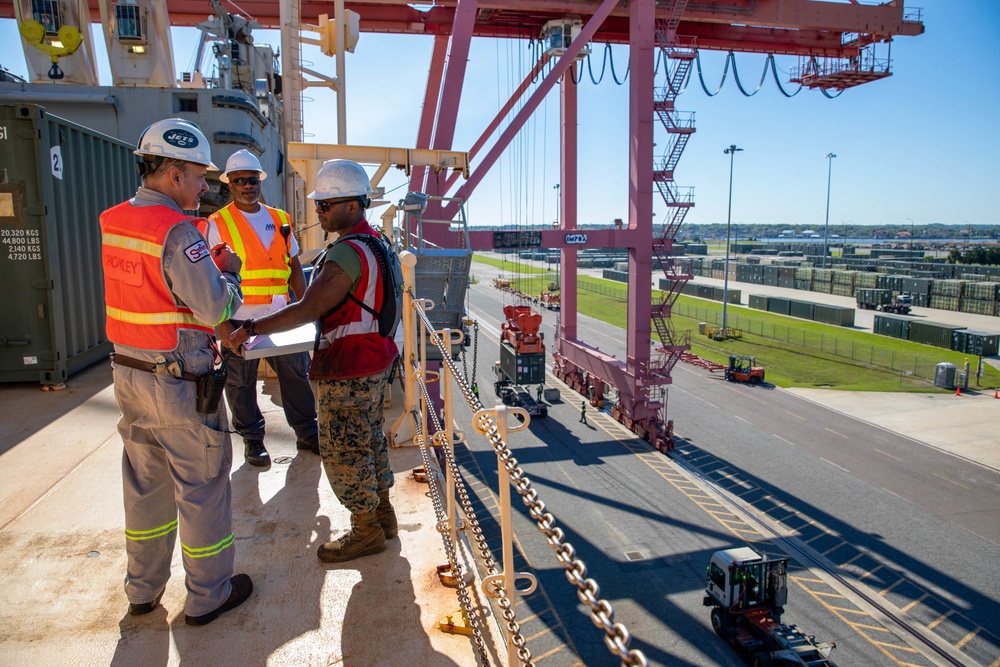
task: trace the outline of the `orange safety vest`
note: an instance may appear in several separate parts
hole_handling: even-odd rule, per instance
[[[320,334],[330,342],[330,347],[316,350],[311,364],[309,376],[314,379],[330,379],[343,380],[369,376],[387,370],[399,353],[394,338],[383,338],[378,331],[378,321],[373,315],[350,299],[345,298],[343,302],[320,319]],[[361,259],[362,269],[354,296],[379,313],[384,294],[381,274],[377,260],[368,246],[360,241],[345,240],[339,242],[349,244],[357,251]],[[342,236],[361,233],[376,234],[365,220]],[[319,266],[322,271],[322,261]]]
[[[128,200],[103,212],[100,217],[102,236],[102,262],[104,273],[106,312],[106,329],[109,340],[115,343],[152,351],[171,351],[179,344],[179,330],[184,329],[214,334],[214,328],[197,322],[190,309],[179,304],[168,286],[162,266],[163,244],[169,231],[179,223],[192,218],[165,206],[133,206]]]
[[[281,210],[262,205],[270,214],[275,223],[275,233],[268,248],[264,248],[259,237],[233,202],[212,215],[209,221],[214,222],[221,238],[243,261],[241,275],[244,304],[270,304],[274,295],[288,295],[291,271],[290,267],[289,244],[280,233],[281,226],[289,223],[288,214]]]

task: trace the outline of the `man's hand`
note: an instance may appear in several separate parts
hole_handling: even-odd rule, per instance
[[[234,349],[239,349],[248,340],[249,336],[245,329],[241,328],[235,328],[230,334],[228,340],[230,346]]]
[[[232,348],[234,352],[238,353],[239,351],[238,346],[233,346],[230,340],[231,336],[235,330],[238,330],[233,323],[232,320],[225,320],[216,327],[216,332],[217,338],[222,346]]]
[[[220,271],[236,274],[239,274],[242,267],[242,259],[230,249],[227,244],[223,242],[215,246],[211,250],[211,255],[214,262]]]

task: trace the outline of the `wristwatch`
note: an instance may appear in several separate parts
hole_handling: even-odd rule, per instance
[[[243,323],[241,328],[251,337],[257,335],[254,330],[255,319],[251,318],[247,318]]]

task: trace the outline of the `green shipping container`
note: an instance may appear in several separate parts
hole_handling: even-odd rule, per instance
[[[813,320],[839,326],[854,326],[855,309],[823,304],[814,304],[813,315]]]
[[[107,357],[112,347],[106,336],[99,216],[102,211],[134,195],[138,185],[133,146],[52,115],[36,104],[0,105],[0,169],[5,175],[0,186],[0,283],[4,285],[0,325],[0,382],[40,382],[44,385],[59,385],[75,372]]]
[[[1000,334],[965,330],[957,330],[952,333],[952,349],[959,352],[981,356],[993,356],[997,354],[1000,346]]]
[[[513,347],[507,342],[501,342],[501,369],[507,377],[512,379],[514,385],[536,385],[545,383],[545,353],[516,354]]]
[[[780,297],[770,296],[768,299],[767,308],[768,312],[784,315],[789,315],[789,299]]]
[[[749,307],[753,309],[763,310],[767,310],[768,298],[766,295],[759,295],[751,294],[749,297]]]
[[[910,318],[888,314],[876,314],[874,318],[873,333],[888,336],[905,340],[909,340],[910,324],[913,322]]]
[[[811,302],[796,300],[789,300],[789,316],[812,320],[814,319],[814,308],[815,304]]]
[[[965,329],[965,327],[957,325],[951,325],[932,322],[920,321],[913,321],[910,325],[909,341],[916,342],[948,349],[952,349],[952,345],[953,333],[958,330]]]

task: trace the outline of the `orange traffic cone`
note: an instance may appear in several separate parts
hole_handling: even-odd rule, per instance
[[[956,391],[955,396],[961,396],[961,387],[956,387]]]
[[[1000,390],[995,390],[995,393],[994,398],[996,399],[1000,399]]]

